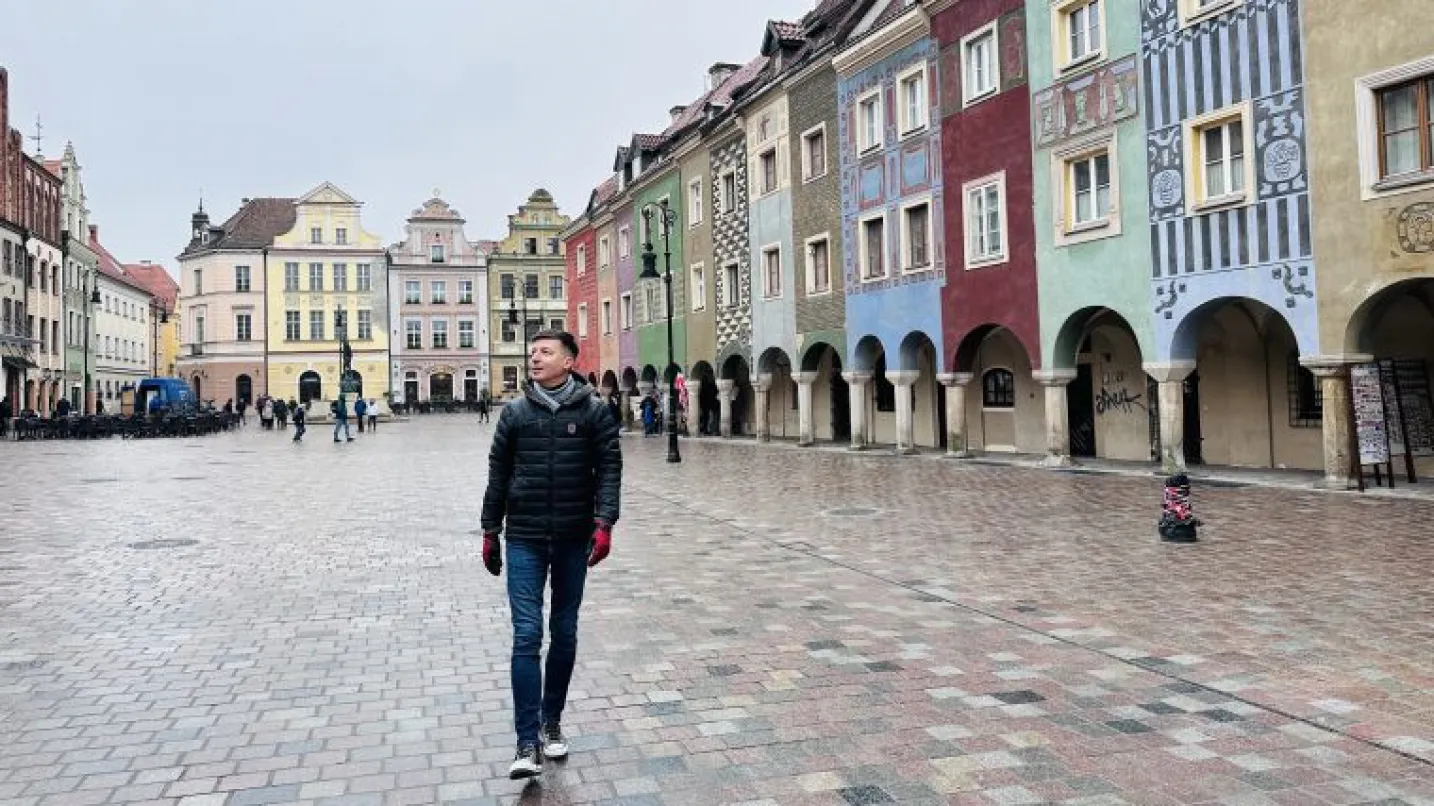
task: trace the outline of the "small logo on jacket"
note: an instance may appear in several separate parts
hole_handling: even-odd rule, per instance
[[[567,426],[567,432],[571,435],[576,434],[577,430],[577,425],[574,423],[569,423]]]

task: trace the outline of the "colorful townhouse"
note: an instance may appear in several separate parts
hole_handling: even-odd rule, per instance
[[[527,376],[528,341],[541,329],[567,329],[567,270],[560,233],[570,225],[571,219],[561,213],[551,194],[538,187],[519,208],[517,213],[508,215],[507,236],[494,245],[488,258],[489,298],[493,301],[488,311],[489,334],[497,334],[490,347],[491,388],[495,397],[511,399],[519,395]]]
[[[567,303],[569,328],[577,340],[579,351],[574,370],[594,387],[598,387],[602,363],[599,331],[592,325],[598,306],[598,279],[594,256],[594,235],[590,215],[594,191],[583,213],[575,218],[557,237],[563,240],[567,270]]]
[[[941,302],[947,273],[944,227],[944,193],[938,99],[942,80],[929,18],[921,5],[892,0],[871,6],[832,61],[837,74],[838,147],[842,192],[842,232],[845,285],[852,448],[861,448],[877,442],[894,443],[898,452],[911,452],[919,446],[937,446],[944,435],[944,400],[935,376],[943,361]]]

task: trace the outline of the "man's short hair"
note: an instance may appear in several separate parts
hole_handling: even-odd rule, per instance
[[[570,332],[554,329],[539,330],[530,340],[530,343],[545,340],[559,341],[567,352],[575,359],[579,353],[579,346]]]

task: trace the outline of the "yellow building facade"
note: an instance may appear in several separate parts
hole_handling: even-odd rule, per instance
[[[499,400],[516,397],[526,377],[524,371],[527,339],[541,329],[567,329],[567,296],[565,251],[560,235],[571,219],[561,214],[550,193],[538,188],[520,208],[517,214],[509,216],[508,234],[489,257],[490,308],[490,388]]]
[[[263,260],[266,280],[267,376],[269,393],[286,399],[328,401],[337,399],[340,392],[340,328],[346,330],[352,352],[352,378],[358,391],[348,396],[350,406],[356,396],[385,400],[390,393],[388,368],[389,336],[386,253],[380,238],[363,229],[360,202],[327,181],[296,201],[294,228],[276,237]]]

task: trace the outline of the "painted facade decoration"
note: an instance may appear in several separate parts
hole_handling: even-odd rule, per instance
[[[712,236],[715,268],[713,281],[717,308],[716,358],[719,372],[727,358],[734,355],[741,356],[750,366],[752,329],[751,314],[752,287],[749,242],[749,184],[745,137],[739,136],[712,148],[710,174],[714,179]]]

